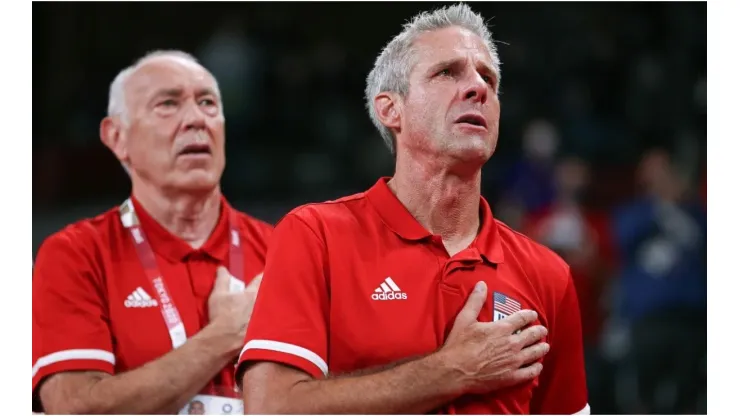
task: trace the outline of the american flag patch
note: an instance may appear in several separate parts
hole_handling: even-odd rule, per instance
[[[521,304],[517,301],[499,292],[494,292],[493,299],[494,303],[493,306],[494,312],[498,312],[507,316],[521,310]]]

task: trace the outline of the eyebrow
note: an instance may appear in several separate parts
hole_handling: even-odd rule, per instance
[[[448,60],[447,60],[436,63],[437,64],[432,65],[431,70],[434,72],[436,72],[443,69],[447,67],[459,65],[461,59],[459,58],[453,58]]]
[[[177,97],[183,94],[183,90],[179,88],[167,88],[165,89],[161,89],[156,91],[156,92],[153,97]]]
[[[454,58],[439,62],[435,64],[431,67],[434,74],[435,73],[447,67],[456,66],[460,65],[462,58]],[[498,80],[498,74],[491,66],[484,62],[482,62],[480,66],[482,66],[483,71],[489,75],[493,76]]]
[[[163,97],[177,98],[183,95],[183,88],[165,88],[159,90],[153,95],[153,101]],[[217,97],[219,97],[217,93],[213,89],[208,87],[204,87],[197,90],[195,96],[200,97],[210,95]]]
[[[212,95],[217,97],[219,96],[216,92],[216,91],[209,87],[205,87],[198,89],[196,92],[196,96],[201,97],[201,96]]]

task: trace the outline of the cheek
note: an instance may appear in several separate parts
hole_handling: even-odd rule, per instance
[[[444,117],[443,110],[440,106],[432,104],[437,102],[433,97],[428,94],[423,95],[419,94],[414,100],[408,102],[404,109],[406,116],[408,127],[412,130],[419,130],[424,131],[431,130],[433,126],[439,123],[441,117]]]
[[[219,123],[213,125],[209,127],[210,132],[213,138],[215,147],[217,152],[224,152],[225,142],[225,132],[223,123]]]
[[[172,154],[172,142],[170,138],[164,135],[158,134],[152,134],[141,138],[136,144],[135,149],[132,149],[132,156],[137,157],[140,159],[159,163],[159,162],[170,159]]]
[[[494,116],[497,121],[500,116],[500,113],[501,105],[498,97],[496,96],[495,95],[491,101],[491,110],[492,116]]]

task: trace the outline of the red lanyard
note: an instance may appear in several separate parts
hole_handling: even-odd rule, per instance
[[[157,296],[161,312],[168,329],[174,350],[185,343],[187,336],[183,322],[165,283],[162,275],[157,267],[154,254],[137,218],[132,201],[129,197],[120,208],[122,225],[129,230],[133,239],[137,254]],[[240,248],[240,241],[239,234],[235,226],[233,209],[229,214],[230,246],[230,265],[229,270],[234,279],[232,279],[232,290],[244,287],[243,270],[243,253]]]

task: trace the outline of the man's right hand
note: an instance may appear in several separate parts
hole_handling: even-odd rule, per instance
[[[233,350],[236,354],[241,350],[249,321],[251,317],[259,286],[261,282],[261,276],[254,279],[243,291],[235,292],[231,289],[231,279],[234,279],[225,267],[220,266],[217,271],[216,279],[208,301],[210,325],[229,338],[229,345],[233,344]]]
[[[540,325],[535,325],[525,329],[525,327],[535,321],[537,317],[536,311],[522,310],[496,322],[478,322],[477,318],[487,298],[487,288],[484,282],[478,282],[458,316],[444,345],[438,352],[443,362],[450,366],[460,374],[461,388],[466,393],[477,393],[482,394],[528,381],[538,376],[542,369],[542,364],[536,361],[545,356],[549,349],[549,345],[541,340],[547,335],[547,329]]]
[[[233,292],[230,286],[232,277],[226,268],[220,267],[217,272],[215,283],[208,301],[210,324],[180,347],[138,368],[112,376],[102,372],[63,372],[52,375],[40,388],[40,397],[47,413],[116,414],[175,414],[210,380],[236,356],[242,348],[247,325],[249,321],[261,278],[256,278],[245,288]],[[161,394],[151,395],[156,390]]]

